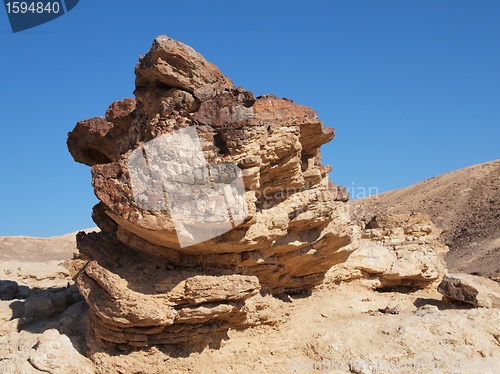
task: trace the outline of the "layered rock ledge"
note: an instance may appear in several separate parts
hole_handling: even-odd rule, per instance
[[[272,95],[257,96],[236,86],[215,67],[191,48],[164,35],[155,39],[151,49],[137,64],[135,97],[112,103],[105,116],[80,121],[68,136],[68,149],[76,161],[92,167],[92,185],[100,202],[93,209],[93,219],[102,231],[90,234],[78,233],[78,247],[85,261],[77,277],[78,287],[90,307],[93,330],[98,339],[124,347],[142,347],[159,344],[176,344],[198,340],[215,331],[248,325],[246,301],[257,293],[277,295],[307,291],[322,281],[329,268],[345,261],[354,248],[346,203],[348,196],[345,190],[329,181],[328,173],[331,169],[321,163],[320,146],[333,139],[334,130],[324,127],[312,109]]]
[[[367,223],[358,222],[357,231],[355,236],[358,247],[344,263],[335,266],[330,270],[329,275],[334,281],[348,281],[362,278],[368,280],[372,287],[378,289],[401,288],[425,288],[438,283],[446,273],[446,265],[444,259],[449,247],[440,242],[439,238],[442,231],[430,219],[428,215],[417,213],[409,214],[384,214],[372,217]]]

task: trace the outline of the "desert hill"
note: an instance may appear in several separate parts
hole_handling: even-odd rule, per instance
[[[449,271],[475,273],[497,279],[500,275],[500,159],[451,172],[429,179],[408,187],[350,202],[352,217],[359,221],[366,221],[375,215],[385,213],[400,213],[419,212],[428,214],[434,222],[444,231],[440,237],[450,249],[446,259]]]
[[[76,233],[47,238],[43,238],[24,236],[10,236],[0,237],[0,262],[17,261],[23,259],[27,262],[36,262],[65,259],[72,255],[76,248],[76,241],[75,239]]]

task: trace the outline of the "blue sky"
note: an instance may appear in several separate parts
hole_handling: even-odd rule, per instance
[[[348,187],[355,196],[372,186],[381,192],[406,186],[452,170],[500,158],[500,1],[422,0],[246,1],[224,1],[82,0],[71,12],[51,22],[20,33],[12,34],[4,9],[0,9],[0,120],[1,132],[0,235],[53,236],[94,226],[90,218],[91,208],[96,202],[91,185],[90,169],[73,161],[66,148],[66,136],[78,120],[104,114],[110,102],[133,96],[134,68],[139,56],[146,53],[157,35],[165,34],[192,46],[220,68],[235,83],[258,95],[272,93],[312,107],[327,126],[336,128],[336,139],[322,148],[324,163],[332,165],[331,181]]]

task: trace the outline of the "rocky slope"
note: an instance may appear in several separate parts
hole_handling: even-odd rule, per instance
[[[350,202],[353,218],[359,221],[367,221],[376,214],[421,212],[429,215],[433,221],[444,231],[441,237],[442,241],[451,248],[445,260],[450,271],[459,272],[475,273],[496,279],[500,278],[500,160],[498,160],[465,168],[432,178],[403,189],[387,192],[373,197],[357,200]]]

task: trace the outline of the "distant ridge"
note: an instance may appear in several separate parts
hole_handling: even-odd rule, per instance
[[[25,236],[0,236],[0,261],[42,262],[46,261],[70,259],[77,250],[76,245],[76,232],[48,238],[44,238]],[[90,228],[92,229],[81,230],[86,232],[99,231],[99,228]]]

